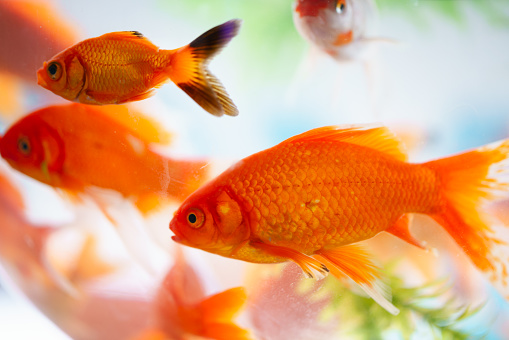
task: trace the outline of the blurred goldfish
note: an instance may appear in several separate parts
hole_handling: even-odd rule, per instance
[[[109,33],[98,37],[85,40],[63,51],[44,64],[37,74],[39,85],[68,100],[97,105],[122,103],[141,100],[151,96],[155,88],[170,80],[183,90],[208,112],[216,116],[228,115],[235,116],[238,112],[222,85],[206,68],[208,61],[237,34],[240,24],[240,20],[231,20],[206,32],[186,46],[173,50],[163,50],[154,45],[140,33],[135,31]]]
[[[364,49],[365,44],[370,40],[366,39],[367,28],[375,13],[375,5],[372,0],[297,0],[294,4],[294,22],[299,33],[314,46],[338,60],[347,60],[356,59]]]
[[[18,1],[0,1],[0,40],[2,44],[0,51],[0,94],[0,112],[6,119],[12,119],[21,115],[24,111],[24,89],[29,88],[33,85],[35,89],[39,89],[35,84],[35,73],[42,63],[53,56],[57,52],[78,41],[78,35],[74,27],[50,1],[30,1],[20,0]]]
[[[178,160],[163,156],[150,150],[150,143],[165,141],[169,138],[156,123],[138,114],[131,112],[124,106],[106,106],[100,107],[74,103],[61,106],[51,106],[35,111],[12,125],[0,141],[0,153],[13,168],[39,181],[73,194],[90,193],[89,187],[97,187],[115,190],[127,198],[133,198],[141,211],[146,213],[156,208],[161,201],[171,199],[180,201],[200,186],[206,175],[205,161]]]
[[[504,292],[508,293],[506,261],[495,254],[501,241],[496,238],[479,208],[486,200],[494,198],[509,187],[507,180],[507,160],[509,156],[509,139],[455,156],[421,164],[407,163],[401,142],[385,127],[347,126],[318,128],[293,137],[269,149],[247,157],[189,196],[176,212],[170,224],[174,241],[227,257],[258,263],[275,263],[291,260],[298,264],[309,277],[322,278],[330,272],[338,278],[349,277],[389,312],[397,315],[398,309],[389,302],[380,279],[382,275],[368,253],[356,243],[370,238],[384,230],[414,245],[423,247],[409,232],[409,213],[427,213],[450,234],[480,270],[488,274],[493,282]]]
[[[67,293],[75,294],[74,289],[67,280],[55,270],[46,255],[45,251],[47,240],[55,229],[49,226],[36,225],[29,221],[25,215],[25,207],[21,194],[4,173],[0,171],[0,258],[8,273],[16,280],[23,290],[30,290],[32,285],[48,288],[48,287],[61,289]]]
[[[245,291],[242,287],[233,288],[209,297],[205,298],[204,290],[196,273],[185,261],[181,249],[177,253],[176,262],[164,279],[159,291],[154,300],[156,309],[155,325],[153,329],[147,330],[134,339],[139,340],[196,339],[215,339],[219,340],[240,339],[251,339],[249,332],[234,324],[232,320],[243,306],[247,299]]]
[[[34,74],[40,66],[43,61],[48,59],[56,53],[77,41],[77,35],[76,30],[60,11],[48,1],[0,1],[0,40],[3,46],[0,50],[0,71],[16,75],[27,81],[33,82],[35,78]]]

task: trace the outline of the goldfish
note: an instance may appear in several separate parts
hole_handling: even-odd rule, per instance
[[[505,257],[499,257],[501,241],[494,233],[480,207],[486,201],[495,199],[509,188],[508,172],[509,140],[504,140],[461,154],[420,164],[408,163],[403,145],[388,128],[380,126],[328,126],[311,130],[290,138],[273,147],[244,158],[189,196],[176,211],[170,224],[176,242],[226,257],[256,263],[277,263],[292,260],[310,277],[318,279],[325,277],[329,272],[341,279],[349,278],[390,313],[397,314],[398,310],[389,300],[380,270],[373,257],[359,242],[369,239],[381,232],[387,232],[413,245],[424,248],[423,244],[412,235],[409,228],[410,217],[415,213],[426,214],[440,224],[459,245],[478,269],[487,275],[502,292],[508,293]]]
[[[0,40],[3,46],[0,52],[0,71],[15,75],[27,81],[33,82],[35,73],[42,62],[64,48],[77,42],[78,36],[77,29],[65,17],[58,8],[47,1],[23,1],[0,1]]]
[[[373,21],[373,15],[375,11],[375,6],[372,0],[297,0],[294,4],[294,12],[293,17],[295,25],[299,33],[315,47],[338,60],[348,60],[357,59],[364,49],[368,40],[366,35],[370,21]]]
[[[38,1],[19,0],[21,1],[0,1],[0,40],[2,44],[0,51],[0,94],[0,114],[3,120],[13,121],[25,112],[26,100],[26,89],[35,90],[42,97],[50,94],[35,85],[34,74],[40,67],[42,63],[66,47],[79,41],[77,28],[69,22],[57,7],[51,2],[42,0]]]
[[[214,295],[206,297],[198,275],[185,260],[181,250],[179,250],[174,265],[167,274],[154,298],[155,324],[152,328],[143,332],[133,339],[140,340],[195,339],[215,339],[219,340],[238,339],[251,339],[248,331],[234,324],[232,320],[239,312],[245,303],[247,298],[244,288],[240,287],[232,288]]]
[[[122,106],[91,106],[83,104],[73,103],[59,106],[49,106],[33,112],[13,124],[0,140],[0,154],[13,168],[39,181],[74,195],[91,194],[89,188],[95,187],[117,191],[126,198],[133,199],[140,210],[145,213],[152,211],[168,199],[180,201],[200,186],[207,173],[206,162],[201,160],[180,160],[171,158],[152,151],[151,144],[168,141],[169,135],[155,122]]]
[[[238,111],[220,81],[208,71],[205,64],[216,54],[236,35],[240,26],[240,20],[231,20],[206,32],[184,47],[172,50],[163,50],[156,46],[140,33],[136,31],[118,32],[108,33],[98,37],[85,40],[70,47],[54,56],[37,71],[38,84],[60,96],[71,101],[94,105],[117,104],[142,100],[151,96],[156,88],[171,80],[208,112],[216,116],[228,115],[236,116]]]

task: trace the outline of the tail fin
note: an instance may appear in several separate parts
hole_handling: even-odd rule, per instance
[[[200,303],[200,311],[204,321],[204,332],[203,336],[209,338],[221,340],[234,339],[244,340],[251,339],[250,333],[237,325],[232,321],[242,308],[247,298],[245,289],[241,287],[237,287],[225,291],[212,296],[208,298]]]
[[[509,140],[504,140],[458,155],[426,163],[424,165],[435,170],[439,179],[443,196],[443,202],[439,211],[431,215],[435,221],[442,225],[462,248],[472,261],[482,272],[486,273],[491,281],[505,296],[509,299],[509,278],[507,268],[508,263],[507,248],[501,247],[504,243],[489,225],[490,221],[487,215],[480,210],[481,206],[488,201],[502,197],[509,188]],[[503,250],[507,254],[501,257]]]
[[[238,110],[228,95],[226,91],[218,79],[211,74],[206,67],[208,61],[224,47],[238,32],[241,22],[240,20],[231,20],[221,25],[214,27],[197,38],[188,45],[179,49],[171,54],[171,59],[169,68],[169,76],[172,81],[184,91],[203,108],[210,113],[216,116],[222,116],[223,114],[234,116],[238,115]]]

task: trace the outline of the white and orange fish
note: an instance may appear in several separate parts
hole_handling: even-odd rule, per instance
[[[367,38],[370,26],[374,20],[376,11],[375,5],[372,0],[297,0],[294,5],[294,14],[293,16],[295,25],[300,34],[316,48],[328,54],[337,60],[354,60],[358,58],[365,49],[366,45],[371,39]]]

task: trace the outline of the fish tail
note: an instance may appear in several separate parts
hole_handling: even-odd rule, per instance
[[[234,116],[238,115],[237,108],[218,79],[210,73],[206,66],[210,59],[220,51],[238,32],[241,22],[240,20],[231,20],[213,28],[203,34],[190,43],[190,44],[179,49],[170,54],[170,64],[168,68],[168,75],[172,81],[192,98],[203,108],[210,113],[216,116],[222,116],[223,114]]]
[[[506,243],[498,238],[508,231],[497,233],[492,229],[490,217],[480,209],[484,203],[505,196],[509,187],[509,139],[481,147],[472,151],[423,164],[436,172],[441,187],[442,201],[431,217],[436,221],[451,235],[478,268],[488,276],[490,280],[505,297],[509,299],[509,291],[507,266],[509,261],[507,254]]]
[[[202,336],[219,340],[236,339],[242,340],[252,339],[248,331],[238,326],[232,321],[242,308],[247,300],[245,289],[241,287],[236,287],[214,295],[206,299],[200,303],[200,309],[204,322],[204,333]]]

